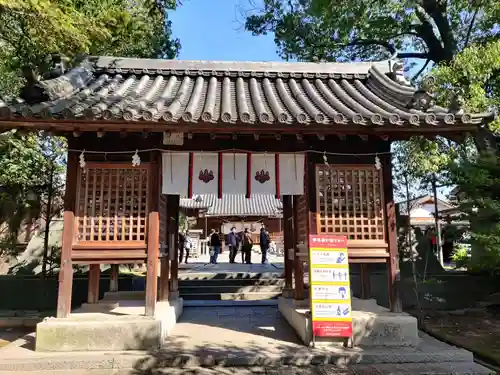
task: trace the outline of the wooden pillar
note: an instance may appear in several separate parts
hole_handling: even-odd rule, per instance
[[[167,197],[163,196],[163,198],[166,202],[161,208],[164,219],[161,225],[163,225],[167,228],[162,228],[165,234],[163,240],[163,256],[160,262],[160,278],[159,297],[159,301],[168,301],[169,297],[169,290],[170,268],[170,251],[169,253],[170,239],[171,237],[169,231],[169,215],[168,217],[169,210]]]
[[[71,256],[72,246],[74,237],[75,217],[76,190],[77,188],[79,167],[78,162],[78,155],[74,152],[68,152],[66,184],[66,188],[64,202],[64,216],[63,214],[64,225],[62,237],[61,260],[58,287],[57,318],[65,318],[70,314],[71,308],[71,302],[73,278],[73,272]]]
[[[87,302],[90,304],[98,303],[99,299],[99,292],[100,274],[101,270],[99,264],[92,264],[89,266],[88,279],[88,298]]]
[[[169,224],[169,235],[172,236],[173,235],[174,240],[169,242],[173,242],[173,259],[171,259],[170,292],[169,299],[175,299],[179,297],[178,273],[179,267],[179,256],[178,241],[179,219],[179,211],[180,195],[169,195],[167,199],[167,206],[168,214],[167,216]]]
[[[304,272],[303,261],[299,256],[295,255],[293,260],[294,264],[294,277],[295,281],[294,294],[294,300],[304,300],[305,296],[304,283]],[[294,244],[294,251],[296,255],[298,251],[297,244],[299,244],[299,211],[300,207],[299,202],[299,196],[293,196],[293,222]]]
[[[160,160],[161,156],[159,152],[153,151],[151,155],[149,182],[148,233],[147,238],[147,271],[146,288],[145,311],[145,316],[154,316],[155,312],[157,298],[158,274],[159,237],[159,216],[160,172],[161,165]]]
[[[111,270],[110,287],[109,291],[112,292],[117,292],[118,290],[118,284],[119,270],[119,266],[118,264],[115,264],[111,265]]]
[[[293,290],[293,269],[294,265],[293,258],[290,257],[289,250],[295,251],[294,248],[293,215],[293,197],[290,195],[285,195],[282,197],[283,209],[283,225],[284,261],[285,283],[284,293],[283,293],[285,297],[292,297],[291,295],[287,295]]]
[[[386,230],[388,246],[390,256],[387,262],[389,302],[391,312],[402,312],[402,305],[400,293],[400,280],[399,257],[397,239],[396,210],[393,193],[392,182],[392,168],[390,155],[385,155],[382,166],[383,181],[384,187],[384,196],[386,204]]]
[[[369,264],[365,263],[361,263],[363,264],[360,264],[360,271],[361,295],[361,299],[370,299],[371,297],[371,288],[370,273]]]

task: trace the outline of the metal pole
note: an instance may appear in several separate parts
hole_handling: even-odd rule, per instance
[[[444,263],[443,259],[443,255],[441,243],[441,232],[439,215],[437,198],[437,194],[436,177],[434,173],[432,180],[432,184],[433,194],[435,214],[436,241],[439,263],[440,263],[442,267]]]

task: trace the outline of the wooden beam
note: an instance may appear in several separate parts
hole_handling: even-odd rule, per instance
[[[89,266],[88,279],[88,297],[87,302],[90,304],[94,304],[98,303],[99,299],[99,293],[100,271],[100,264],[93,264]]]
[[[147,251],[147,267],[146,288],[145,315],[152,317],[155,315],[155,311],[157,298],[157,287],[159,244],[159,206],[161,157],[160,152],[155,151],[151,153],[149,188],[150,199],[148,210],[149,211],[148,220]]]
[[[71,308],[71,302],[73,279],[73,270],[71,256],[72,247],[74,235],[75,221],[75,214],[74,214],[76,202],[77,176],[80,169],[78,166],[78,155],[73,152],[68,152],[67,163],[66,188],[64,203],[64,213],[63,218],[64,222],[62,238],[61,259],[58,287],[57,318],[65,318],[70,314]]]

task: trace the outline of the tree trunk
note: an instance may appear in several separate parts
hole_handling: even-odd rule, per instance
[[[52,215],[51,211],[52,211],[53,186],[54,172],[54,167],[55,166],[51,165],[47,195],[47,199],[46,212],[45,216],[46,218],[45,222],[44,239],[43,247],[42,270],[42,279],[46,279],[47,268],[47,264],[49,252],[49,242],[50,226]]]

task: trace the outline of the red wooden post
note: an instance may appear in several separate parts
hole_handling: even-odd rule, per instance
[[[160,165],[159,160],[160,154],[157,152],[152,152],[151,156],[150,175],[150,200],[148,220],[147,253],[147,270],[146,289],[145,312],[145,316],[154,316],[155,312],[157,297],[157,289],[159,242],[159,218],[158,205],[159,207]]]
[[[400,293],[400,280],[399,257],[397,239],[396,210],[393,196],[392,181],[392,168],[390,155],[386,155],[383,161],[383,168],[382,172],[383,176],[384,194],[386,205],[386,229],[387,239],[390,257],[387,262],[388,276],[388,285],[390,310],[393,312],[402,312],[402,303]]]
[[[365,263],[361,263],[360,266],[360,271],[361,295],[361,299],[367,299],[371,298],[371,286],[370,275],[369,264]]]
[[[283,220],[284,224],[283,228],[284,260],[285,284],[284,296],[289,297],[288,293],[293,290],[293,269],[294,265],[293,258],[290,258],[289,249],[294,249],[293,215],[293,204],[291,195],[285,195],[282,197],[283,207]]]
[[[92,264],[89,266],[88,279],[88,298],[87,302],[90,304],[98,303],[99,297],[99,293],[100,271],[100,264]]]
[[[111,269],[110,288],[110,292],[117,292],[118,290],[119,267],[119,265],[117,264],[113,264],[112,266],[111,264]]]
[[[164,226],[161,231],[164,234],[162,239],[164,248],[162,249],[163,253],[160,263],[160,278],[159,297],[159,301],[168,301],[169,297],[169,288],[170,268],[170,264],[168,251],[169,239],[169,219],[168,214],[169,210],[167,204],[168,204],[167,197],[163,195],[162,200],[163,204],[160,205],[161,213],[164,219],[160,224]]]
[[[179,211],[180,195],[168,195],[167,206],[168,213],[167,217],[169,221],[169,230],[168,232],[170,236],[173,236],[174,240],[172,244],[170,244],[170,238],[169,236],[169,246],[173,244],[173,259],[171,259],[171,265],[170,294],[169,298],[174,299],[178,298],[179,294],[178,286],[179,254],[178,244],[179,216]]]
[[[294,264],[294,278],[295,280],[294,297],[295,300],[304,300],[305,296],[304,283],[304,272],[303,261],[299,256],[295,255],[293,260]],[[300,229],[299,220],[299,212],[300,208],[299,201],[300,196],[293,196],[293,220],[294,242],[294,251],[296,255],[298,251],[297,245],[300,239],[299,233]]]
[[[77,160],[78,156],[73,152],[68,152],[67,168],[66,185],[66,189],[64,201],[64,226],[62,238],[61,261],[58,290],[57,318],[65,318],[71,313],[71,302],[73,278],[73,272],[71,256],[74,235],[75,219],[74,213],[76,200],[77,178],[79,168]]]

